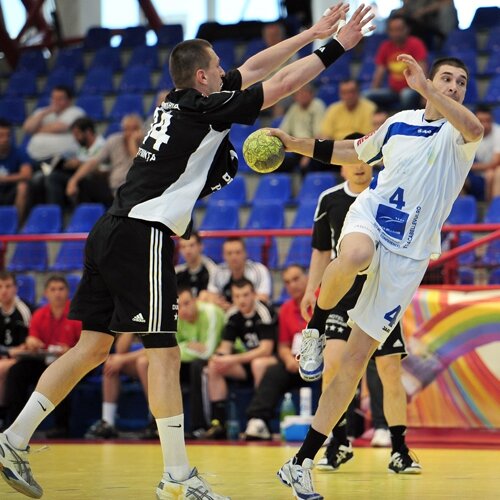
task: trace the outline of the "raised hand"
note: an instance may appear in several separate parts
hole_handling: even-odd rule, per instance
[[[397,56],[397,60],[405,63],[407,67],[404,71],[404,75],[409,87],[423,95],[428,85],[428,81],[421,66],[417,62],[411,55],[405,54],[401,54]]]
[[[375,26],[368,26],[368,23],[375,17],[374,13],[370,13],[372,7],[361,4],[356,10],[351,18],[344,27],[342,27],[336,37],[346,51],[351,49],[357,45],[364,35],[375,29]]]
[[[333,35],[337,32],[338,27],[338,23],[341,19],[345,19],[346,14],[350,6],[341,2],[334,6],[330,7],[325,13],[310,29],[312,31],[314,39],[323,39]]]

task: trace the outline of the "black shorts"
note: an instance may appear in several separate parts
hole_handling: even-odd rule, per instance
[[[347,341],[351,332],[351,328],[348,324],[348,316],[347,311],[341,308],[334,308],[327,320],[325,328],[325,333],[327,340],[334,339]],[[381,356],[400,354],[402,359],[407,355],[404,339],[402,335],[401,325],[398,321],[398,323],[384,343],[380,345],[373,355],[373,358]]]
[[[178,313],[176,279],[173,263],[174,244],[169,230],[160,224],[106,214],[96,224],[88,236],[85,249],[85,261],[82,279],[71,304],[70,318],[81,320],[83,329],[113,334],[117,332],[134,333],[140,335],[145,347],[172,347],[176,345],[177,317]]]

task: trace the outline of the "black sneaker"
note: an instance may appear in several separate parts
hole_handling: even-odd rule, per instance
[[[406,448],[406,449],[396,452],[392,454],[390,462],[387,469],[391,472],[403,474],[419,474],[422,472],[422,468],[418,461],[418,459],[415,454]]]
[[[352,444],[349,442],[348,446],[340,444],[333,439],[327,447],[324,455],[318,462],[316,466],[317,470],[334,471],[338,469],[340,465],[348,461],[353,458],[353,451]]]
[[[112,439],[118,437],[118,433],[114,426],[110,425],[105,420],[101,420],[93,424],[84,435],[85,439]]]
[[[220,421],[215,419],[211,421],[211,426],[206,432],[203,439],[210,440],[227,440],[227,435],[225,427],[221,423]]]

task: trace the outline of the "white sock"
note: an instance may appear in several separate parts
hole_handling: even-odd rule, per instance
[[[38,392],[33,392],[25,406],[11,426],[5,432],[10,444],[16,448],[21,450],[26,448],[34,432],[39,425],[54,409],[55,405],[42,394]]]
[[[103,402],[102,407],[102,419],[112,426],[115,426],[116,416],[118,404],[116,403]]]
[[[184,438],[184,414],[165,418],[156,419],[160,439],[164,462],[164,473],[169,473],[172,478],[178,481],[186,479],[189,475],[191,471],[187,456]]]

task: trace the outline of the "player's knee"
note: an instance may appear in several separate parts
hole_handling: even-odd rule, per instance
[[[377,364],[377,370],[381,379],[383,383],[384,387],[390,388],[394,386],[399,386],[399,382],[401,377],[400,363],[389,363],[382,365]]]
[[[370,265],[373,254],[373,248],[357,247],[349,247],[342,250],[339,256],[339,261],[345,272],[358,272],[366,269]]]
[[[340,373],[347,375],[350,378],[360,378],[365,368],[367,361],[367,357],[365,353],[354,350],[349,350],[351,351],[347,351],[343,354],[340,366]]]
[[[147,370],[149,363],[147,356],[140,356],[136,361],[136,369],[141,372]]]

